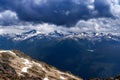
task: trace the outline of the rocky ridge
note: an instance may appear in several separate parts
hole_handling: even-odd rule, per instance
[[[50,65],[47,64],[33,59],[21,52],[16,50],[0,50],[0,80],[82,80],[82,78],[77,77],[67,72],[63,72]]]

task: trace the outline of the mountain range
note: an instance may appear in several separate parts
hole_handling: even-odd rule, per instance
[[[7,50],[14,49],[19,50],[24,52],[28,55],[38,60],[43,61],[58,68],[59,69],[65,71],[69,71],[78,76],[85,78],[97,77],[104,78],[112,76],[118,75],[120,71],[119,66],[119,52],[120,52],[119,48],[120,40],[119,35],[107,34],[94,32],[92,33],[87,32],[75,33],[71,32],[67,33],[61,33],[57,31],[52,32],[47,34],[41,33],[41,32],[34,29],[29,31],[24,31],[21,33],[12,32],[12,30],[7,33],[8,32],[4,33],[4,32],[0,34],[0,48],[3,49]],[[114,72],[114,73],[112,72],[113,70]]]

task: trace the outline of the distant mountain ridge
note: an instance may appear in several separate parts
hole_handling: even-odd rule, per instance
[[[18,34],[14,33],[6,33],[0,34],[0,37],[4,37],[17,41],[25,40],[30,39],[36,37],[39,39],[41,39],[45,37],[49,39],[49,38],[60,39],[65,39],[69,38],[77,40],[75,39],[87,39],[93,41],[105,39],[108,40],[120,41],[120,39],[119,35],[115,35],[109,34],[105,33],[107,34],[103,33],[95,32],[84,32],[76,33],[70,32],[66,34],[63,34],[65,33],[55,31],[47,34],[41,33],[41,32],[34,29],[32,30]]]
[[[91,33],[86,32],[78,33],[69,32],[69,34],[56,31],[48,33],[49,34],[43,33],[42,33],[39,31],[34,29],[29,31],[25,31],[22,33],[8,33],[0,34],[0,48],[2,49],[9,50],[14,49],[19,50],[36,59],[42,61],[46,62],[64,71],[69,71],[76,75],[80,76],[84,78],[99,77],[104,78],[112,76],[118,75],[120,71],[119,68],[120,64],[119,63],[120,42],[120,38],[119,35],[107,34],[95,32]],[[115,71],[113,74],[112,71]],[[100,66],[97,65],[102,65]],[[92,73],[91,71],[92,69]]]

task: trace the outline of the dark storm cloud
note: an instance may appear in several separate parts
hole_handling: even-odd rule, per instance
[[[109,17],[113,15],[111,13],[110,10],[110,6],[107,2],[107,0],[106,1],[104,0],[96,0],[94,4],[95,4],[95,8],[98,12],[98,15],[101,16]]]
[[[107,1],[99,0],[11,0],[13,1],[7,0],[0,0],[0,11],[9,10],[15,11],[20,19],[24,21],[41,22],[45,22],[57,24],[61,25],[66,24],[70,24],[75,23],[79,20],[82,19],[86,20],[87,19],[99,17],[111,17],[112,15],[110,11],[110,6]]]

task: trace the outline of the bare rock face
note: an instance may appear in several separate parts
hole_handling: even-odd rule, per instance
[[[21,52],[16,50],[0,50],[0,80],[82,80],[84,79],[75,76],[69,73],[65,72],[63,72],[50,65],[47,64],[33,59]]]

